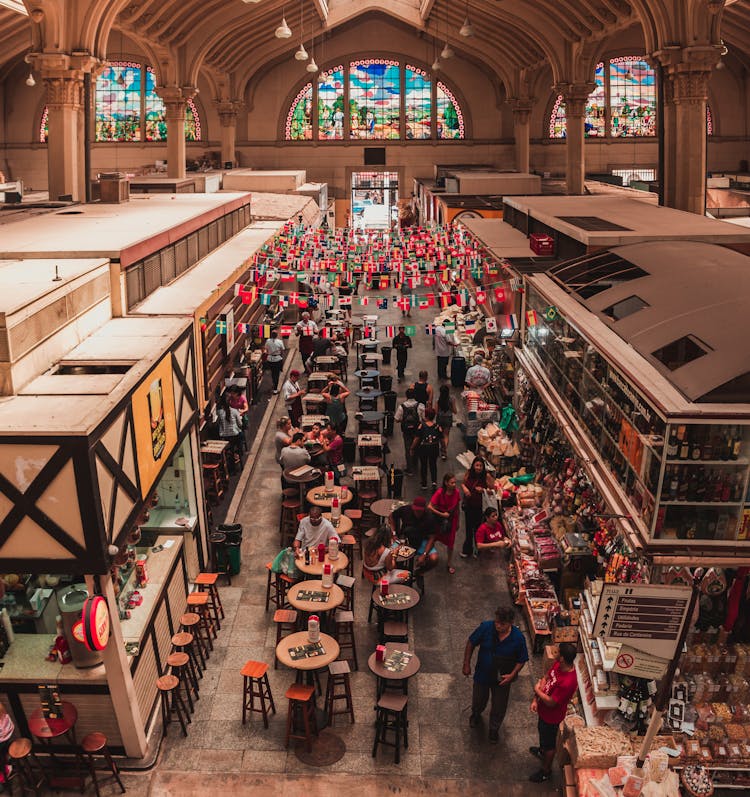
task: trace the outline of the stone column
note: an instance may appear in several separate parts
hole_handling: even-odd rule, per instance
[[[708,46],[663,50],[653,55],[661,61],[664,100],[663,117],[664,136],[663,161],[660,165],[660,176],[663,186],[664,204],[669,207],[703,215],[705,211],[706,169],[706,110],[708,83],[712,71],[720,57],[719,48]],[[679,158],[676,151],[679,145]]]
[[[594,87],[593,83],[560,84],[555,88],[563,96],[566,110],[566,189],[568,195],[580,195],[584,193],[585,170],[584,135],[584,127],[585,113],[588,97]]]
[[[185,127],[187,104],[187,100],[192,98],[198,91],[192,87],[164,86],[155,90],[165,104],[165,115],[167,130],[167,174],[169,178],[181,179],[186,176],[186,161]]]
[[[515,162],[516,170],[521,173],[528,173],[530,169],[530,115],[533,105],[532,101],[528,99],[511,99],[510,103],[513,113],[515,149]]]
[[[239,101],[227,100],[217,100],[215,102],[220,121],[221,151],[221,165],[222,169],[225,163],[231,162],[234,167],[236,161],[236,132],[238,113],[240,105]]]

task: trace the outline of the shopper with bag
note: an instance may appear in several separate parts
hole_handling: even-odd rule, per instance
[[[403,437],[405,456],[405,470],[406,474],[414,473],[414,456],[412,452],[412,446],[415,436],[424,416],[425,406],[416,400],[412,389],[408,388],[406,392],[406,400],[399,405],[394,416],[394,421],[400,424]]]
[[[441,432],[436,423],[436,410],[430,405],[425,411],[424,420],[418,429],[412,443],[412,454],[416,453],[419,457],[421,481],[421,489],[427,489],[427,470],[429,464],[433,490],[437,489],[437,462],[440,448]]]
[[[499,739],[499,730],[506,712],[511,684],[529,659],[526,643],[522,632],[512,624],[514,610],[509,607],[501,607],[496,610],[494,620],[483,621],[469,637],[465,649],[463,671],[465,677],[471,676],[471,658],[475,648],[479,648],[474,676],[471,713],[469,723],[471,727],[476,727],[490,697],[491,701],[489,728],[489,741],[496,744]]]
[[[558,657],[546,675],[537,682],[534,688],[535,696],[531,704],[531,711],[538,714],[539,747],[529,747],[531,754],[541,759],[542,765],[540,769],[529,777],[530,781],[540,783],[549,779],[555,754],[559,726],[566,716],[568,704],[575,694],[578,686],[577,677],[574,663],[577,653],[575,645],[565,642],[560,644]]]
[[[452,565],[452,561],[455,539],[459,523],[459,508],[461,497],[455,475],[451,473],[446,473],[443,478],[441,487],[432,495],[427,508],[436,516],[439,523],[439,530],[436,535],[436,540],[442,543],[446,546],[448,554],[447,561],[447,569],[450,574],[455,574],[455,569]]]
[[[482,520],[482,514],[485,508],[484,501],[490,501],[489,497],[485,500],[485,491],[494,490],[495,480],[493,476],[487,472],[485,461],[480,457],[475,457],[462,482],[463,504],[465,519],[465,538],[460,556],[465,559],[474,554],[475,534]]]

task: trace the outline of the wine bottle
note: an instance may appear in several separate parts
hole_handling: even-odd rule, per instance
[[[670,431],[667,448],[667,458],[672,459],[676,458],[678,453],[678,442],[675,428],[673,426]]]
[[[679,481],[676,500],[681,501],[686,501],[688,496],[689,468],[682,468],[681,476]]]
[[[691,444],[690,453],[690,458],[695,461],[701,459],[701,446],[697,434],[695,434],[693,440]]]
[[[736,460],[739,458],[741,450],[743,440],[742,439],[742,426],[738,426],[734,428],[736,430],[733,436],[733,441],[732,450],[730,456],[731,460]]]
[[[689,456],[689,443],[687,434],[685,426],[680,427],[681,433],[681,439],[679,449],[679,459],[687,459]]]
[[[678,472],[678,466],[669,466],[668,479],[664,479],[668,482],[668,498],[670,501],[677,500],[679,483]]]

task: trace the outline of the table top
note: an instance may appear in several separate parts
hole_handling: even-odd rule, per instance
[[[366,322],[373,323],[377,322],[378,318],[378,314],[365,314],[367,315],[363,315],[363,321]]]
[[[361,379],[373,379],[378,377],[380,373],[378,370],[370,369],[361,369],[354,372],[355,376]]]
[[[287,590],[287,600],[293,607],[301,611],[317,614],[333,610],[339,607],[344,602],[344,594],[342,589],[335,584],[331,588],[324,590],[321,579],[298,582]],[[297,595],[301,590],[320,591],[327,591],[330,595],[328,602],[317,602],[298,599]]]
[[[229,445],[229,442],[225,440],[206,440],[202,442],[200,447],[201,453],[220,453],[226,450]]]
[[[304,557],[296,559],[296,566],[299,571],[307,575],[322,576],[324,565],[328,563],[332,565],[332,569],[334,574],[343,570],[347,567],[349,561],[347,555],[340,551],[338,557],[334,560],[330,560],[327,552],[323,562],[318,561],[317,551],[311,553],[311,562],[309,565],[305,563]]]
[[[320,669],[326,667],[338,658],[340,650],[338,642],[332,637],[324,633],[320,633],[320,641],[326,653],[319,656],[294,660],[289,656],[289,649],[310,643],[307,630],[285,636],[276,647],[276,655],[279,661],[286,666],[298,670],[306,671]]]
[[[362,481],[379,481],[383,475],[377,466],[355,466],[352,470],[352,477],[355,482]]]
[[[330,355],[321,355],[315,358],[316,363],[321,365],[328,364],[332,365],[338,363],[338,357]]]
[[[47,739],[55,738],[65,734],[72,729],[77,720],[77,710],[73,704],[62,700],[63,717],[58,719],[48,719],[44,717],[41,707],[35,710],[28,718],[28,727],[32,734],[38,738]]]
[[[317,371],[309,374],[308,379],[308,386],[311,381],[321,382],[325,381],[327,383],[331,377],[337,376],[327,371]]]
[[[357,447],[379,447],[383,445],[384,441],[382,435],[378,433],[366,433],[357,435]]]
[[[315,403],[321,403],[325,402],[324,397],[319,393],[307,392],[302,398],[303,402],[304,401]]]
[[[303,414],[300,419],[300,427],[303,428],[307,426],[312,427],[316,423],[327,424],[329,418],[325,415],[319,414]]]
[[[406,679],[416,674],[419,670],[421,666],[421,662],[415,653],[408,664],[401,672],[392,672],[386,669],[381,662],[376,661],[376,653],[373,651],[368,660],[368,667],[376,676],[390,680],[401,680]],[[385,657],[387,658],[392,652],[401,651],[408,651],[408,646],[397,643],[387,643]]]
[[[410,596],[410,601],[403,604],[384,604],[382,595],[379,588],[373,591],[372,598],[376,605],[389,611],[407,611],[415,607],[420,602],[420,595],[418,591],[406,585],[389,585],[389,594],[402,593]]]
[[[312,468],[306,475],[296,476],[292,475],[292,471],[298,470],[294,468],[292,469],[287,469],[283,471],[284,479],[292,483],[303,484],[313,481],[321,477],[321,471],[316,468]]]
[[[355,395],[360,398],[377,398],[383,395],[382,391],[378,389],[370,389],[364,388],[357,391]]]
[[[409,502],[395,499],[385,498],[376,500],[372,503],[370,509],[376,515],[380,517],[388,517],[399,508],[408,505]]]
[[[355,343],[359,346],[364,346],[371,345],[376,346],[382,343],[382,341],[377,339],[369,338],[359,338]]]
[[[358,412],[356,416],[357,420],[372,423],[382,421],[386,414],[382,411],[370,410]]]
[[[331,522],[338,534],[341,536],[350,532],[353,527],[353,521],[345,515],[343,513],[337,522],[332,521],[331,512],[325,512],[321,515]]]
[[[309,503],[315,506],[331,508],[332,500],[333,496],[327,497],[328,494],[323,487],[317,487],[309,489],[306,498]],[[341,497],[342,488],[339,486],[334,486],[331,491],[339,498],[340,504],[345,505],[349,503],[353,498],[352,492],[347,489],[347,494],[345,498]]]

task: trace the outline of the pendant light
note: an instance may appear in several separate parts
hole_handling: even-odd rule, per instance
[[[454,51],[447,40],[446,41],[444,47],[440,54],[440,58],[446,60],[451,58],[455,55]]]
[[[300,61],[305,61],[309,58],[307,51],[305,50],[302,38],[304,26],[303,13],[303,0],[300,0],[300,42],[299,47],[294,56],[295,60]]]
[[[281,39],[285,39],[290,38],[292,34],[291,30],[287,24],[284,13],[284,9],[282,6],[282,20],[280,26],[276,28],[274,34],[276,38]]]
[[[470,21],[469,14],[469,4],[467,0],[466,7],[466,16],[462,26],[459,31],[459,33],[462,37],[469,38],[474,36],[474,31]]]
[[[25,84],[29,87],[33,87],[36,85],[36,81],[33,75],[33,71],[30,70],[29,74],[25,81]]]
[[[309,73],[316,73],[318,70],[318,66],[315,61],[314,54],[314,36],[311,41],[311,58],[309,62],[306,67],[306,71]]]
[[[436,56],[431,66],[431,70],[434,72],[439,70],[441,67],[440,61],[438,56]]]

